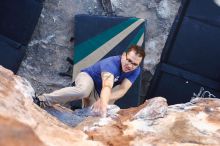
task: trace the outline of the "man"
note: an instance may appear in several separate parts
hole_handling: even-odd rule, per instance
[[[38,97],[34,97],[34,102],[40,106],[51,106],[58,103],[60,104],[64,104],[70,101],[79,99],[83,99],[83,107],[91,106],[93,112],[100,116],[106,117],[107,105],[111,102],[109,101],[114,101],[124,96],[129,89],[132,85],[140,73],[140,68],[139,66],[142,60],[144,59],[145,55],[144,49],[136,45],[132,45],[129,49],[120,56],[115,56],[109,57],[100,61],[89,67],[81,70],[81,71],[77,76],[75,80],[75,86],[71,87],[67,87],[53,92],[49,94],[44,94]]]

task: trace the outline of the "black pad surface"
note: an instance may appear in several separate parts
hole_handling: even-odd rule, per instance
[[[0,20],[1,18],[0,25],[0,34],[5,36],[17,42],[22,44],[27,45],[29,41],[34,30],[36,24],[41,13],[42,8],[43,4],[42,5],[42,0],[1,0],[0,3]]]
[[[169,104],[174,104],[178,103],[187,102],[193,97],[197,96],[204,97],[214,97],[218,98],[220,94],[220,64],[219,60],[220,56],[219,42],[220,38],[220,8],[215,1],[203,0],[198,1],[196,0],[183,0],[180,9],[176,18],[173,25],[165,46],[163,50],[161,59],[155,74],[151,83],[150,88],[147,94],[147,99],[156,96],[162,96],[167,98]]]

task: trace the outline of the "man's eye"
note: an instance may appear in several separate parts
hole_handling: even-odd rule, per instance
[[[134,63],[129,59],[128,62],[130,63]]]
[[[138,66],[138,64],[134,63],[129,59],[128,58],[128,62],[135,66]]]
[[[134,63],[133,64],[134,66],[138,66],[138,64]]]

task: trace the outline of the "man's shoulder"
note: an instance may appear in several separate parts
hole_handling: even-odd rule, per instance
[[[135,70],[136,73],[139,74],[141,70],[141,67],[139,65]]]
[[[139,65],[137,68],[129,73],[127,74],[134,75],[139,75],[141,70]]]
[[[117,65],[119,61],[120,63],[120,56],[110,56],[112,57],[108,57],[101,60],[100,63],[108,64],[111,65],[109,64],[113,64],[117,63]]]
[[[111,56],[104,59],[105,60],[119,60],[120,58],[120,56],[118,55],[116,56]]]
[[[120,70],[120,63],[119,59],[120,61],[120,56],[113,56],[106,58],[100,62],[101,70],[103,71],[107,71],[114,74],[118,74],[118,73]]]

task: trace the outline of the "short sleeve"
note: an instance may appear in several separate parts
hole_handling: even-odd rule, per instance
[[[133,84],[139,75],[140,73],[140,67],[139,67],[135,70],[133,71],[135,72],[133,72],[126,77],[127,79],[131,81],[132,85]]]
[[[117,67],[113,62],[111,59],[107,59],[103,60],[100,64],[101,73],[102,72],[108,72],[113,74],[114,75],[115,75],[117,71]]]

